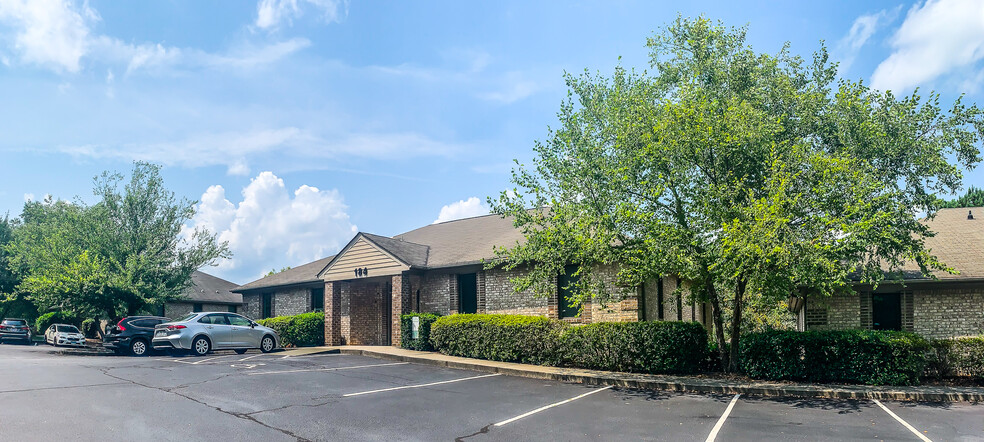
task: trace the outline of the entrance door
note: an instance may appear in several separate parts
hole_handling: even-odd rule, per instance
[[[477,276],[474,272],[467,274],[461,274],[457,275],[458,280],[459,298],[459,313],[477,313],[478,309],[477,290]]]
[[[576,290],[573,286],[579,282],[580,276],[575,274],[579,268],[575,265],[566,266],[563,274],[558,276],[558,302],[559,318],[577,317],[580,313],[580,305],[571,305],[576,296]]]
[[[874,293],[872,296],[872,329],[877,330],[901,330],[901,297],[899,293],[888,293],[882,294]]]

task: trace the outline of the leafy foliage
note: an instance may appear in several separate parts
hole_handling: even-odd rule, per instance
[[[274,329],[279,335],[282,347],[300,347],[324,345],[324,312],[314,312],[290,316],[280,316],[255,321],[264,326]]]
[[[554,359],[560,332],[566,325],[563,321],[536,316],[489,314],[455,314],[437,319],[431,326],[430,337],[433,347],[444,354],[497,361],[537,364],[549,364]]]
[[[829,62],[824,46],[808,61],[790,54],[787,45],[774,55],[755,52],[746,44],[744,28],[729,28],[706,19],[679,19],[648,41],[653,73],[616,68],[612,77],[587,74],[565,77],[570,94],[558,113],[559,127],[550,130],[547,139],[535,144],[534,166],[513,169],[514,188],[488,200],[495,213],[512,217],[527,241],[500,250],[488,266],[527,267],[531,270],[513,281],[515,290],[550,296],[556,289],[556,278],[569,263],[578,266],[575,288],[581,303],[589,298],[618,299],[627,287],[675,274],[690,282],[690,297],[711,303],[715,340],[725,350],[725,317],[730,319],[731,352],[720,357],[731,370],[736,369],[744,313],[749,297],[770,306],[792,295],[825,296],[850,289],[857,280],[876,285],[887,277],[896,277],[905,262],[916,262],[924,273],[950,270],[924,247],[924,239],[934,234],[912,214],[917,207],[932,215],[940,207],[936,193],[948,193],[960,186],[963,170],[980,162],[979,146],[984,132],[984,112],[959,100],[947,110],[940,108],[938,95],[902,97],[872,89],[860,82],[836,80],[836,65]],[[594,269],[618,264],[618,284],[607,286]]]
[[[701,371],[706,355],[704,351],[708,348],[707,333],[702,324],[694,322],[609,322],[575,326],[563,331],[560,338],[561,351],[557,352],[558,358],[557,365],[582,368],[624,372],[693,374]]]
[[[80,329],[84,335],[88,338],[94,338],[98,337],[99,333],[99,323],[96,319],[88,318],[82,321]]]
[[[930,348],[929,342],[915,334],[904,332],[849,330],[845,331],[771,331],[749,334],[742,341],[742,368],[750,377],[772,380],[793,380],[824,383],[835,382],[857,383],[877,385],[917,385],[927,365],[926,353]]]
[[[172,192],[164,188],[159,166],[136,162],[129,180],[120,191],[122,175],[105,173],[95,179],[94,193],[101,199],[94,205],[51,200],[26,203],[18,226],[14,230],[13,239],[4,249],[9,255],[9,266],[20,279],[16,289],[42,310],[69,310],[82,317],[120,317],[134,314],[146,307],[180,299],[182,291],[191,283],[191,275],[197,269],[229,255],[227,245],[217,241],[215,235],[200,229],[193,232],[182,232],[183,226],[194,214],[194,203],[187,200],[177,200]]]
[[[984,380],[984,335],[975,337],[963,337],[947,339],[932,340],[932,346],[934,351],[933,356],[930,360],[930,366],[928,370],[930,374],[939,377],[968,376],[980,380]]]
[[[46,313],[38,317],[35,323],[35,327],[36,333],[43,335],[49,326],[53,324],[66,324],[78,326],[81,325],[77,316],[76,316],[70,312],[59,311]]]
[[[942,208],[956,208],[979,207],[984,206],[984,189],[979,188],[972,186],[970,186],[965,194],[955,199],[942,202],[940,206]]]
[[[435,350],[431,343],[430,337],[432,324],[440,317],[440,315],[428,313],[409,313],[401,316],[401,348],[422,351],[433,351]],[[417,340],[413,338],[412,327],[412,317],[419,317],[419,332]]]

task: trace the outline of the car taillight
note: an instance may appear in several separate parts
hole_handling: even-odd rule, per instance
[[[168,331],[169,330],[178,330],[187,328],[186,326],[182,325],[171,325],[167,326]]]
[[[119,332],[122,332],[126,330],[126,329],[123,325],[123,321],[125,321],[121,319],[117,325]]]

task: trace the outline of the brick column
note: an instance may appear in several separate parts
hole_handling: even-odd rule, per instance
[[[400,347],[401,335],[401,316],[406,313],[410,313],[412,309],[411,300],[411,287],[409,275],[401,274],[392,277],[392,300],[391,304],[392,308],[391,317],[391,346]]]
[[[325,345],[334,346],[341,345],[342,341],[341,326],[341,296],[340,283],[326,282],[324,294],[325,298],[324,302],[325,324]]]

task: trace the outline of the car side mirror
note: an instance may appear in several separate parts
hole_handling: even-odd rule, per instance
[[[251,328],[255,328],[258,324],[255,322],[251,322],[250,325]]]

